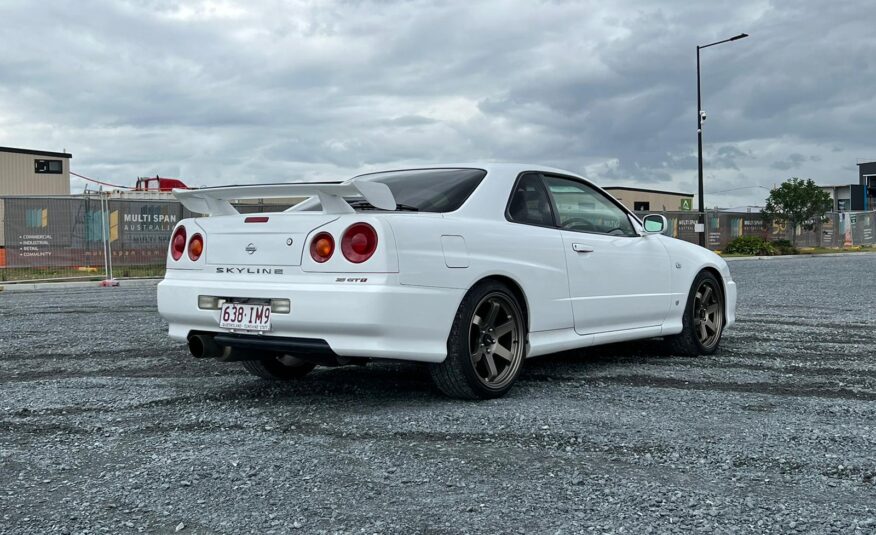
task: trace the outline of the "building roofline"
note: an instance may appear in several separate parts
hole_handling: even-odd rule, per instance
[[[72,154],[59,152],[55,152],[9,147],[4,147],[0,146],[0,152],[4,152],[13,153],[55,157],[66,158],[72,158]]]
[[[692,197],[695,195],[692,193],[688,193],[660,190],[640,188],[633,187],[613,186],[607,186],[602,188],[607,191],[612,190],[633,191],[649,193],[665,194],[688,197]]]

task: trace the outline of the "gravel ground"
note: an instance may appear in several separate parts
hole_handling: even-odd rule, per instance
[[[86,289],[0,294],[0,530],[4,533],[639,533],[876,533],[876,311],[876,256],[736,261],[730,265],[740,288],[739,324],[727,333],[717,356],[696,359],[656,356],[648,343],[626,344],[529,360],[517,387],[504,399],[478,403],[444,400],[432,390],[423,369],[415,365],[387,364],[319,370],[296,384],[270,384],[247,375],[240,365],[195,360],[165,336],[165,326],[156,313],[154,288]]]

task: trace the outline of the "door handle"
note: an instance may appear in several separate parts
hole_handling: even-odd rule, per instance
[[[591,246],[579,243],[573,243],[572,248],[575,252],[584,253],[590,253],[595,251]]]

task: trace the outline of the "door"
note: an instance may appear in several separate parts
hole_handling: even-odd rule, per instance
[[[670,305],[670,256],[656,235],[640,235],[626,212],[603,193],[582,181],[563,177],[545,176],[544,182],[550,194],[563,239],[574,322],[576,332],[583,335],[656,326],[662,325]]]
[[[533,332],[567,330],[573,327],[574,323],[568,291],[565,252],[561,233],[556,226],[550,198],[539,173],[525,173],[520,176],[513,190],[507,207],[506,220],[515,224],[509,240],[501,243],[505,256],[509,249],[518,251],[514,256],[516,261],[505,269],[513,273],[525,280],[529,310],[530,327]]]

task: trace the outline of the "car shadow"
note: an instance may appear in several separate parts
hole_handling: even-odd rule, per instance
[[[432,384],[427,365],[422,363],[383,361],[375,361],[362,366],[319,367],[302,379],[286,382],[270,382],[246,375],[245,383],[230,385],[220,394],[223,399],[248,399],[268,397],[276,401],[294,404],[321,398],[331,398],[345,404],[354,401],[361,406],[379,404],[384,406],[415,401],[427,403],[452,401],[442,395]],[[659,350],[659,343],[652,341],[625,342],[590,348],[566,351],[528,359],[519,378],[521,382],[561,379],[571,374],[586,380],[589,371],[596,372],[608,367],[621,367],[633,364],[652,363],[665,360],[667,355]],[[512,389],[508,396],[514,396],[521,393]]]
[[[377,361],[363,366],[318,367],[305,377],[290,381],[267,381],[242,372],[243,383],[237,382],[222,389],[218,394],[224,399],[271,398],[276,402],[300,403],[304,400],[311,401],[321,398],[331,398],[348,407],[351,401],[361,405],[376,403],[383,405],[409,402],[415,399],[442,399],[432,385],[426,365],[417,363]]]
[[[652,339],[628,342],[622,342],[560,352],[537,357],[527,360],[525,369],[532,369],[547,368],[559,365],[598,367],[663,361],[672,355],[662,347],[661,341]]]

